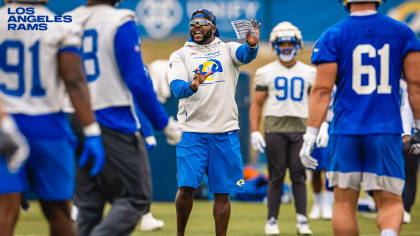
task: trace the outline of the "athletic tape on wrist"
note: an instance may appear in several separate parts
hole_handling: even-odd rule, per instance
[[[83,128],[83,132],[85,136],[99,136],[101,133],[100,127],[98,123],[96,122],[94,122],[88,125]]]

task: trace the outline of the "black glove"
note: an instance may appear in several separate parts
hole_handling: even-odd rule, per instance
[[[11,158],[13,155],[18,149],[19,148],[17,143],[12,139],[10,135],[5,132],[1,129],[0,130],[0,155],[7,158],[5,159],[7,159]]]
[[[409,142],[409,154],[413,154],[416,155],[420,154],[420,131],[418,130],[416,130],[416,131],[412,137],[411,138]]]

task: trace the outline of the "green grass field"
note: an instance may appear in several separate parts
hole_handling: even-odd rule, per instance
[[[251,235],[249,236],[264,235],[264,229],[266,214],[266,206],[261,203],[232,202],[232,213],[230,222],[228,235],[235,236]],[[214,235],[214,226],[212,214],[212,203],[205,201],[196,201],[193,209],[187,229],[187,235],[194,236]],[[18,236],[41,236],[48,235],[47,223],[43,218],[38,204],[32,201],[30,211],[21,213],[19,222],[15,233]],[[152,204],[152,211],[154,216],[165,221],[165,226],[162,230],[154,232],[141,232],[138,226],[132,235],[141,235],[172,236],[176,234],[176,221],[175,208],[173,203],[165,203],[157,202]],[[296,221],[293,204],[286,204],[281,207],[279,219],[279,223],[281,235],[296,235],[296,231],[295,227]],[[401,235],[408,236],[416,236],[420,235],[420,198],[418,194],[417,202],[412,211],[412,223],[404,226]],[[379,235],[376,226],[375,220],[366,218],[359,216],[359,223],[361,236],[375,236]],[[331,221],[317,220],[309,222],[315,235],[332,235]],[[311,204],[309,204],[308,211],[309,211]]]

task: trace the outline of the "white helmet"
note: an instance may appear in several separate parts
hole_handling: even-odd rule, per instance
[[[299,48],[303,48],[303,43],[301,31],[295,26],[289,22],[285,21],[279,23],[275,26],[270,34],[270,42],[280,59],[284,61],[291,61],[296,55]],[[291,49],[281,50],[278,45],[282,42],[291,42],[295,45],[291,53],[285,54],[284,55],[284,51],[287,51]]]
[[[350,3],[356,3],[369,2],[378,3],[379,6],[382,2],[382,0],[340,0],[338,1],[343,1],[343,5],[347,8],[348,8]]]

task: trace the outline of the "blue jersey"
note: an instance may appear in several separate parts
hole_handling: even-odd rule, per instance
[[[333,105],[334,115],[331,125],[331,133],[336,134],[348,135],[371,134],[400,134],[402,130],[399,102],[399,81],[401,77],[403,59],[409,51],[420,51],[420,43],[413,31],[405,24],[380,14],[373,14],[365,16],[351,16],[331,27],[323,34],[314,47],[312,57],[312,63],[316,65],[335,61],[338,65],[336,83],[337,89]]]

